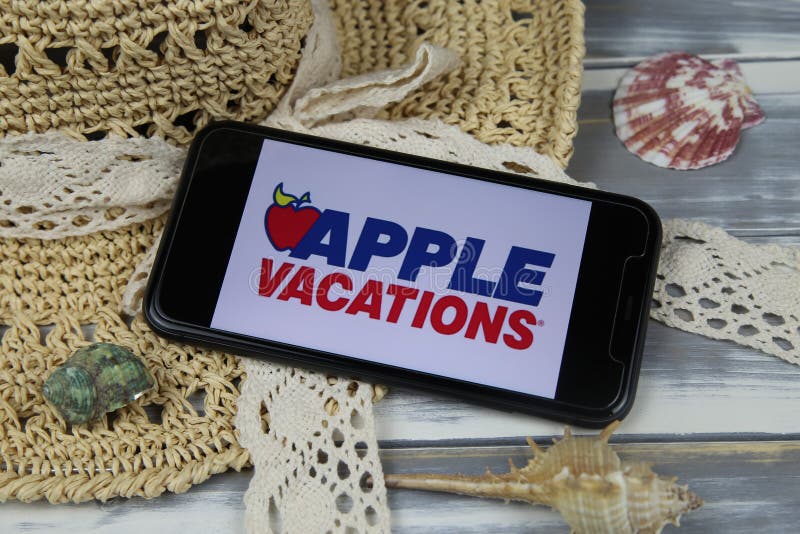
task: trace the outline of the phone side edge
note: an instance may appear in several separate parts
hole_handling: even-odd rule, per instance
[[[648,269],[648,276],[644,291],[645,299],[639,317],[639,327],[632,357],[630,371],[627,375],[623,390],[625,394],[611,406],[610,415],[603,421],[607,424],[617,420],[623,420],[632,410],[636,396],[644,354],[644,349],[649,322],[649,316],[652,298],[660,257],[660,249],[663,237],[663,226],[660,217],[657,212],[650,204],[643,200],[632,196],[623,195],[642,213],[649,226],[647,244],[643,256],[647,257],[648,253],[652,259]]]
[[[211,123],[198,132],[195,138],[189,147],[174,196],[168,212],[168,217],[159,240],[153,264],[151,268],[142,301],[142,312],[146,322],[156,333],[163,337],[176,337],[180,339],[185,339],[179,335],[179,331],[169,327],[177,325],[160,311],[158,302],[160,279],[163,274],[163,266],[167,252],[170,247],[180,217],[180,213],[197,163],[199,154],[205,141],[211,134],[220,129],[230,128],[230,124],[226,121]]]

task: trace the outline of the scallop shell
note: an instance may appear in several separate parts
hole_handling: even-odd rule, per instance
[[[575,533],[611,533],[660,532],[667,523],[679,526],[679,516],[702,506],[702,500],[685,486],[677,485],[676,478],[660,478],[647,464],[622,462],[608,444],[608,439],[619,423],[615,421],[596,437],[573,437],[568,428],[562,439],[543,452],[529,437],[528,442],[534,451],[534,456],[524,468],[517,468],[510,460],[510,473],[496,474],[489,471],[480,476],[425,474],[385,475],[386,487],[442,491],[474,496],[498,498],[547,505],[557,510]]]
[[[682,170],[697,169],[718,163],[728,158],[738,143],[740,131],[763,122],[764,116],[735,61],[728,59],[709,61],[683,52],[672,52],[649,58],[629,70],[622,79],[614,96],[613,111],[617,135],[628,150],[654,165]]]
[[[43,390],[44,397],[63,417],[69,424],[81,424],[98,418],[104,414],[122,407],[132,402],[154,386],[154,380],[140,359],[126,348],[108,343],[96,343],[75,351],[64,365],[55,370],[44,383]]]
[[[726,58],[718,60],[712,60],[711,63],[724,70],[745,89],[743,94],[741,94],[740,101],[744,115],[743,121],[741,129],[745,129],[750,128],[764,122],[765,116],[754,97],[746,81],[738,63],[732,59]]]

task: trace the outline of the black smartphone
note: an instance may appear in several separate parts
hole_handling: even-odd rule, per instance
[[[206,127],[193,142],[148,285],[143,312],[154,330],[165,337],[212,346],[226,351],[344,373],[352,376],[446,392],[498,407],[596,427],[625,415],[632,405],[639,370],[661,236],[661,224],[653,209],[639,199],[262,127],[226,122]]]

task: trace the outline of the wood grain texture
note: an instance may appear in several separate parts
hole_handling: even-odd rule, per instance
[[[610,114],[613,91],[593,91],[584,93],[579,115],[579,134],[575,141],[576,154],[566,171],[577,179],[595,182],[600,188],[639,197],[650,203],[663,218],[679,217],[696,219],[722,227],[739,235],[795,235],[800,233],[800,141],[800,93],[756,95],[768,118],[765,123],[743,132],[740,142],[731,157],[723,163],[695,171],[677,171],[656,167],[628,152],[616,136]]]
[[[613,446],[624,461],[653,461],[653,470],[662,475],[676,476],[706,501],[705,506],[682,519],[681,533],[732,532],[780,532],[798,518],[796,511],[800,453],[800,445],[795,442],[768,443],[629,444]],[[465,497],[416,491],[390,490],[389,499],[393,514],[393,524],[396,532],[538,532],[567,533],[567,529],[558,514],[544,508],[520,503],[505,504],[499,501],[488,501]],[[507,458],[511,457],[517,465],[523,465],[529,456],[528,447],[499,447],[460,449],[430,449],[423,451],[387,451],[381,456],[386,472],[423,472],[481,474],[488,466],[492,471],[507,472]]]
[[[680,483],[686,483],[707,502],[704,507],[684,517],[681,532],[687,534],[713,532],[747,533],[752,532],[781,532],[798,520],[797,493],[800,477],[800,443],[777,442],[685,443],[674,444],[642,443],[613,445],[624,461],[654,461],[654,470],[661,475],[677,476]],[[5,503],[0,508],[0,532],[21,532],[68,531],[110,534],[140,534],[144,532],[238,533],[243,531],[243,496],[251,476],[249,472],[221,474],[181,495],[168,494],[151,501],[136,499],[68,505]],[[565,534],[568,530],[558,514],[543,507],[435,493],[404,490],[389,490],[389,499],[394,533],[472,533],[547,532]],[[481,474],[487,467],[500,473],[508,469],[507,459],[512,458],[517,465],[524,465],[531,453],[527,446],[394,449],[381,451],[381,460],[386,472],[403,473],[422,472]]]
[[[760,99],[765,94],[788,93],[795,93],[800,85],[800,59],[786,59],[773,61],[744,62],[739,64],[750,88]],[[628,68],[591,68],[585,70],[582,80],[582,92],[592,91],[615,90]],[[703,54],[699,56],[708,59],[713,59],[715,55]],[[580,110],[586,110],[583,106]]]
[[[800,419],[797,408],[800,403],[800,368],[769,355],[728,342],[711,340],[698,335],[682,332],[651,321],[649,328],[637,397],[630,415],[624,420],[618,434],[649,435],[667,437],[674,434],[698,433],[715,435],[719,439],[728,434],[732,439],[741,434],[800,435]],[[562,424],[520,414],[514,414],[477,406],[454,398],[404,390],[392,391],[376,406],[377,436],[382,442],[409,445],[416,440],[463,443],[467,440],[482,439],[490,443],[522,441],[521,436],[548,436],[561,434]]]
[[[670,50],[683,50],[696,54],[717,54],[742,58],[795,57],[800,56],[800,4],[792,0],[772,0],[767,2],[752,0],[732,2],[724,0],[671,0],[663,2],[635,0],[584,0],[586,5],[586,38],[587,54],[585,65],[591,66],[612,64],[630,66],[640,58]]]

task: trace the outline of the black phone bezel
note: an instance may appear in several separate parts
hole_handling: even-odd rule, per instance
[[[170,214],[147,287],[143,307],[146,320],[159,335],[240,354],[297,363],[314,368],[344,372],[349,375],[453,394],[496,407],[540,415],[593,428],[624,417],[632,406],[638,378],[661,237],[661,222],[653,209],[643,201],[626,196],[384,150],[275,129],[226,121],[212,124],[198,133],[190,148]],[[518,187],[589,200],[593,203],[555,400],[331,353],[210,329],[210,322],[264,137],[287,142]],[[599,351],[608,349],[607,361],[584,356],[587,346]],[[642,245],[626,247],[626,234],[638,234]],[[193,264],[198,247],[204,251],[202,265]],[[609,317],[598,311],[597,304],[616,310]],[[631,226],[634,217],[644,219],[645,226]]]

